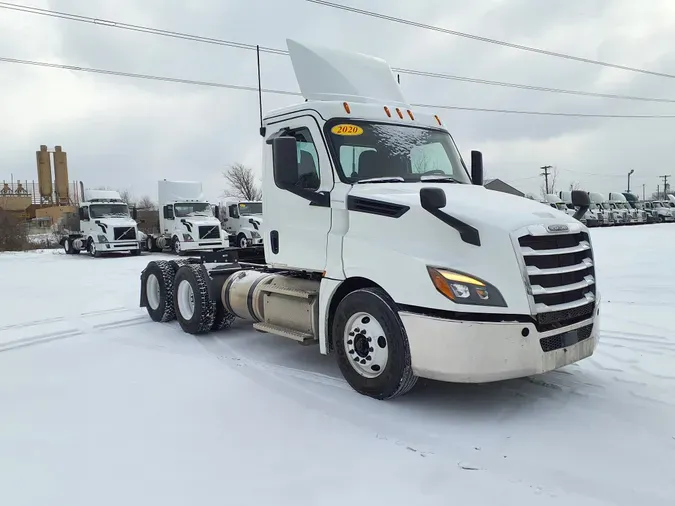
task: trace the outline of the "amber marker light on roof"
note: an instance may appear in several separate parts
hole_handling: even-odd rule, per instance
[[[349,113],[350,115],[351,111],[349,104],[346,102],[343,103],[343,104],[345,111],[346,111],[348,115]]]

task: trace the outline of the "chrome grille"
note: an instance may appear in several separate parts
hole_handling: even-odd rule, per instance
[[[590,317],[594,313],[596,285],[593,256],[589,237],[586,231],[572,234],[555,234],[538,236],[528,235],[519,238],[520,251],[524,259],[535,305],[538,323],[550,329],[562,327]]]

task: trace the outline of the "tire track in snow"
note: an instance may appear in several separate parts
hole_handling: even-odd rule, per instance
[[[81,313],[72,317],[60,317],[33,321],[4,327],[0,330],[7,330],[16,332],[34,327],[47,326],[57,323],[71,324],[69,328],[48,332],[44,332],[27,336],[5,339],[0,342],[0,352],[10,351],[34,345],[47,343],[62,339],[115,329],[141,325],[151,322],[146,315],[130,317],[110,322],[96,323],[90,323],[89,319],[116,313],[128,312],[138,312],[135,308],[115,308],[111,309]]]

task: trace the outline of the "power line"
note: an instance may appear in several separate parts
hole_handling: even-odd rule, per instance
[[[0,2],[0,8],[49,17],[91,24],[159,36],[223,46],[243,50],[256,51],[257,45],[196,35],[168,30],[91,17],[39,8],[14,4],[6,2]],[[448,80],[500,87],[542,92],[611,99],[666,103],[675,103],[675,99],[591,92],[538,86],[500,81],[490,80],[405,68],[392,67],[392,71],[402,74],[423,77]],[[259,46],[259,52],[276,55],[288,55],[288,50],[263,46]]]
[[[638,73],[668,78],[675,79],[675,75],[671,74],[643,69],[597,60],[556,52],[534,47],[517,44],[490,38],[457,31],[413,21],[406,19],[344,5],[324,0],[304,0],[311,3],[349,12],[385,20],[397,23],[470,39],[478,41],[549,56],[617,69]]]
[[[258,92],[258,87],[186,79],[109,70],[29,60],[24,60],[4,57],[0,57],[1,62],[74,71],[158,81],[164,81],[173,83],[247,91]],[[636,119],[675,119],[675,115],[623,115],[550,112],[546,111],[535,111],[504,109],[498,109],[415,103],[409,104],[414,107],[424,108],[496,113],[568,117],[587,118],[613,118]],[[301,93],[275,89],[263,88],[261,92],[272,94],[291,96],[302,96]]]

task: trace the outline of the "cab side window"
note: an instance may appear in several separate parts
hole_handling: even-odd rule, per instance
[[[285,132],[284,134],[295,138],[296,142],[298,161],[298,172],[294,180],[293,186],[297,188],[312,190],[318,190],[320,186],[319,159],[316,147],[309,129],[303,127],[298,129]]]
[[[229,214],[231,218],[235,219],[239,218],[239,216],[238,209],[236,204],[234,204],[229,206]]]

